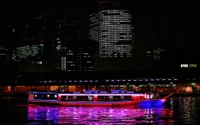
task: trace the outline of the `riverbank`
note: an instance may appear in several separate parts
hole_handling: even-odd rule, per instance
[[[28,94],[26,93],[0,93],[0,96],[15,97],[28,97]],[[200,92],[194,93],[181,92],[180,94],[180,92],[178,93],[175,92],[173,95],[174,96],[200,96]],[[171,93],[159,93],[160,96],[163,97],[170,94]]]

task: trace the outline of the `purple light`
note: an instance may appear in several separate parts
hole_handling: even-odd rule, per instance
[[[171,81],[171,79],[167,79],[170,81]]]
[[[74,80],[74,82],[77,82],[77,80]]]
[[[160,101],[164,102],[167,100],[163,99]]]
[[[130,82],[132,80],[129,79],[128,81]]]
[[[118,83],[120,80],[117,80]]]
[[[52,81],[49,81],[50,84]]]
[[[176,77],[174,80],[177,81]]]
[[[72,80],[69,80],[69,82],[72,82]]]
[[[82,82],[82,80],[79,80],[79,82]]]
[[[44,83],[47,83],[47,81],[44,81]]]
[[[106,80],[106,82],[109,82],[109,80]]]
[[[156,79],[158,81],[161,79]]]
[[[135,78],[133,81],[137,81]]]
[[[67,94],[63,93],[62,94],[58,94],[58,96],[144,96],[144,94],[138,93],[137,94],[133,93],[126,93],[122,94],[124,93],[117,94],[119,93],[114,94],[110,94],[108,95],[107,93],[103,94],[105,93],[97,94],[99,93],[92,94],[94,93],[89,94],[91,93],[84,94],[80,93],[82,94],[78,93],[72,93],[74,94],[65,93]]]
[[[111,80],[113,82],[116,80]]]
[[[164,81],[167,79],[162,79]]]
[[[121,81],[125,81],[127,80],[123,80]]]
[[[142,81],[142,79],[138,80],[141,81]]]
[[[151,81],[154,81],[154,79],[151,79]]]
[[[139,108],[135,107],[120,107],[116,108],[108,107],[110,108],[100,107],[77,107],[47,106],[36,106],[28,105],[27,108],[27,120],[32,121],[46,120],[48,121],[49,120],[51,124],[86,124],[103,125],[101,124],[107,125],[111,123],[116,123],[116,120],[119,124],[123,120],[123,124],[130,125],[134,123],[138,123],[145,124],[148,122],[150,123],[152,121],[140,120],[138,122],[137,118],[142,118],[146,117],[147,114],[150,115],[160,116],[167,117],[173,116],[174,112],[170,109],[158,106],[156,106],[156,108],[143,107]],[[174,120],[168,121],[168,119],[163,119],[159,117],[155,120],[153,120],[152,124],[165,122],[166,123],[171,122],[169,123],[174,123]],[[64,118],[70,118],[66,120]],[[73,113],[73,118],[72,116]],[[93,119],[95,120],[90,120]]]
[[[93,82],[93,80],[90,80],[90,82]]]
[[[95,80],[95,82],[98,82],[98,80]]]
[[[84,82],[88,82],[88,80],[84,80]]]
[[[148,79],[145,79],[145,81],[148,81]]]

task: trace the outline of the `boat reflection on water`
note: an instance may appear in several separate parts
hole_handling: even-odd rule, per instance
[[[129,125],[127,124],[146,123],[167,124],[173,124],[174,122],[173,115],[173,111],[168,108],[162,107],[155,107],[151,108],[141,107],[54,107],[30,105],[28,105],[28,121],[30,124],[40,122],[38,123],[53,124],[90,124],[100,125],[105,124],[124,124]]]

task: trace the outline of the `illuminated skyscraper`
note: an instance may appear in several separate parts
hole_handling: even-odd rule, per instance
[[[94,11],[89,15],[90,25],[90,32],[89,30],[90,39],[94,40],[94,41],[98,42],[99,46],[99,51],[100,65],[106,61],[101,61],[106,59],[121,58],[132,58],[133,56],[134,39],[133,34],[132,17],[130,8],[127,6],[124,6],[125,4],[128,5],[129,3],[128,1],[124,2],[117,0],[100,0],[98,1],[97,2],[97,8],[98,8],[96,12]]]

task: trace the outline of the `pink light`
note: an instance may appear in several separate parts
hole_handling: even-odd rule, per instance
[[[160,100],[163,102],[164,102],[167,100],[165,99]]]
[[[58,97],[63,96],[144,96],[144,94],[58,94]]]
[[[38,20],[42,19],[42,17],[37,17],[36,20]]]
[[[94,101],[97,101],[98,100],[98,96],[96,95],[92,96],[94,97]]]
[[[59,93],[58,95],[58,101],[62,100],[61,99],[61,95]]]

